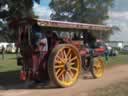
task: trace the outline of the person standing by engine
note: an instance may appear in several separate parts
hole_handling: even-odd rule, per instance
[[[48,51],[48,46],[47,39],[45,35],[41,30],[39,26],[35,24],[32,29],[32,44],[34,48],[34,49],[38,49],[38,51],[41,51],[39,52],[44,51],[46,51],[44,52]]]
[[[33,48],[33,57],[32,55],[33,61],[33,69],[34,79],[35,77],[36,81],[39,81],[43,78],[39,78],[43,76],[39,76],[43,74],[45,75],[44,70],[46,69],[45,66],[46,68],[45,60],[44,62],[48,49],[47,36],[46,38],[45,34],[37,24],[35,24],[34,26],[33,24],[31,36],[31,41]],[[43,77],[45,77],[44,75]]]

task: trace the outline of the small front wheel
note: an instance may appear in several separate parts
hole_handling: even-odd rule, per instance
[[[92,60],[94,61],[92,62],[90,70],[93,77],[94,78],[99,78],[103,77],[104,71],[104,62],[100,57],[96,57]]]

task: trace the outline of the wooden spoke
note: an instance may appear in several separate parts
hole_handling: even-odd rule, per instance
[[[62,71],[58,74],[58,78],[63,75],[63,74],[65,70],[60,70]]]
[[[68,49],[67,56],[68,57],[71,52],[71,49]]]
[[[56,75],[58,75],[58,73],[63,69],[59,69],[56,71]]]
[[[101,68],[102,67],[100,62],[99,62],[93,66],[96,68]]]
[[[74,62],[73,62],[68,64],[71,66],[75,64]]]
[[[65,66],[63,65],[55,65],[55,69],[59,68],[63,68]]]
[[[67,61],[67,56],[65,50],[63,51],[64,53],[64,57]]]
[[[78,69],[74,67],[71,67],[69,68],[75,71],[78,72]]]
[[[57,56],[57,57],[60,61],[64,63],[64,61],[61,57]]]
[[[64,59],[64,54],[62,50],[60,53],[62,59]]]
[[[62,74],[62,81],[66,80],[65,79],[65,74]]]
[[[70,69],[69,72],[71,75],[72,78],[74,76],[72,71]]]
[[[72,54],[70,54],[68,58],[70,60],[72,56]]]
[[[77,59],[77,56],[76,56],[72,58],[71,58],[69,62],[71,62]]]
[[[60,64],[62,63],[62,61],[56,60],[55,59],[55,63]]]
[[[69,78],[70,81],[72,78],[71,74],[67,71],[66,73]]]

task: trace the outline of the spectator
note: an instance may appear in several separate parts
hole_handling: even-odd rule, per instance
[[[109,62],[109,50],[106,44],[105,46],[105,50],[104,55],[106,64],[110,63]]]
[[[2,46],[2,52],[1,50],[2,54],[2,60],[6,59],[5,58],[5,48],[6,47]]]

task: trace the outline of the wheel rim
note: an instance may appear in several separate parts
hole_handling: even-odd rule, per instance
[[[96,78],[101,78],[103,76],[104,70],[104,64],[102,60],[98,58],[94,60],[94,64],[93,68],[94,72]]]
[[[75,82],[78,78],[80,71],[80,59],[78,53],[74,48],[70,47],[66,47],[64,48],[63,48],[58,51],[56,57],[55,55],[54,64],[54,73],[57,80],[60,84],[65,86],[69,86],[75,83]]]

